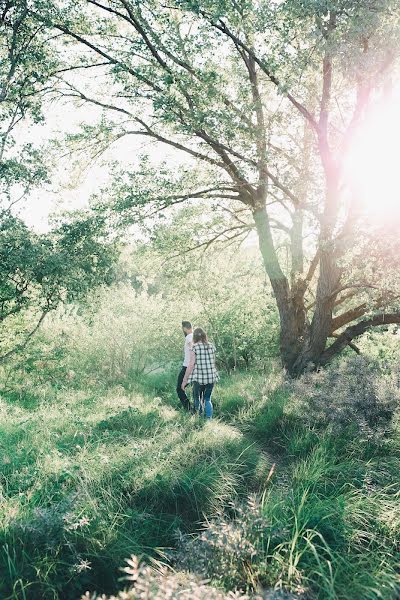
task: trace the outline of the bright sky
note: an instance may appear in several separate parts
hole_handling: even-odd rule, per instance
[[[82,208],[88,205],[88,201],[91,195],[101,189],[109,179],[109,174],[106,161],[115,160],[128,168],[132,169],[141,151],[146,151],[155,162],[166,160],[178,164],[184,161],[181,153],[162,145],[155,146],[150,144],[144,137],[128,136],[110,147],[110,149],[80,173],[78,168],[74,168],[71,160],[67,157],[63,157],[64,151],[60,152],[59,165],[54,172],[54,177],[51,184],[33,192],[24,205],[19,208],[19,213],[26,223],[39,232],[43,232],[49,230],[49,218],[54,211],[62,211]],[[75,107],[70,103],[53,103],[46,106],[44,112],[46,119],[45,124],[27,126],[26,124],[17,131],[15,136],[18,142],[32,142],[35,146],[39,146],[55,138],[62,140],[66,134],[78,131],[81,121],[88,124],[94,123],[98,120],[100,113],[98,108],[85,106],[80,108]]]
[[[369,114],[363,127],[356,136],[346,161],[346,178],[362,201],[365,212],[375,220],[385,221],[400,216],[400,187],[398,182],[399,172],[400,140],[400,89],[396,88],[391,97],[379,102]]]
[[[69,187],[70,171],[69,161],[60,159],[60,167],[56,171],[55,182],[50,186],[48,185],[33,192],[20,211],[21,215],[28,224],[39,231],[46,231],[49,226],[48,220],[50,213],[57,209],[71,209],[86,206],[89,195],[105,182],[104,171],[98,165],[91,169],[75,189]],[[80,121],[86,117],[90,118],[90,111],[85,115],[70,105],[50,104],[45,111],[46,122],[42,125],[32,125],[19,130],[16,136],[17,142],[25,142],[30,141],[37,147],[53,138],[61,139],[66,133],[76,131]]]
[[[400,89],[397,88],[390,99],[378,104],[370,114],[364,126],[359,132],[353,144],[347,159],[346,179],[361,197],[366,210],[371,216],[400,214],[400,187],[398,183],[398,160],[400,149]],[[146,150],[154,161],[165,160],[178,164],[185,160],[183,154],[162,145],[149,147],[148,141],[141,137],[129,136],[114,146],[87,170],[83,172],[75,188],[70,184],[77,179],[77,173],[72,173],[72,163],[65,158],[60,158],[59,167],[56,171],[54,184],[33,193],[20,213],[29,225],[40,231],[46,231],[49,227],[49,216],[54,211],[79,208],[86,206],[90,195],[97,191],[107,183],[108,171],[103,162],[108,159],[116,160],[132,169],[141,148],[146,144]],[[77,131],[80,122],[92,123],[97,120],[100,111],[95,107],[83,107],[78,109],[71,104],[52,103],[45,110],[46,124],[21,128],[17,136],[18,141],[31,141],[38,145],[56,137],[61,140],[65,134]]]

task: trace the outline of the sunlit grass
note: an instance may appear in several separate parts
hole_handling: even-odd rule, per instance
[[[95,581],[96,587],[111,590],[117,586],[118,569],[131,553],[154,554],[155,548],[172,545],[176,528],[191,529],[207,514],[211,515],[240,492],[244,495],[251,482],[256,486],[263,458],[255,445],[250,443],[238,430],[217,420],[208,423],[195,417],[189,417],[154,395],[116,388],[97,392],[65,389],[36,399],[35,407],[23,408],[12,398],[2,399],[1,452],[1,491],[0,570],[7,571],[0,588],[0,595],[10,594],[18,573],[19,587],[32,597],[56,597],[58,587],[78,590]],[[99,583],[99,564],[107,565],[107,576]],[[78,573],[80,561],[87,561],[91,567]],[[73,574],[74,584],[68,583]],[[23,597],[21,590],[15,597]]]
[[[296,593],[305,590],[317,599],[394,598],[398,586],[396,546],[399,535],[399,497],[394,483],[398,474],[398,448],[395,439],[380,447],[365,444],[345,433],[335,435],[303,420],[299,414],[300,399],[294,396],[278,371],[265,375],[250,373],[223,378],[215,391],[216,418],[210,422],[182,413],[174,391],[174,376],[150,377],[130,386],[81,390],[77,387],[28,389],[29,403],[6,395],[1,399],[0,520],[0,598],[77,598],[84,589],[111,592],[119,587],[120,568],[132,553],[146,559],[157,556],[157,549],[175,547],[177,530],[193,533],[227,509],[231,519],[231,501],[242,504],[251,492],[258,495],[261,514],[267,525],[256,554],[242,567],[220,576],[210,573],[215,585],[230,588],[260,585],[266,588],[281,587]],[[236,525],[245,545],[250,532],[238,520]],[[216,566],[214,554],[210,564]]]

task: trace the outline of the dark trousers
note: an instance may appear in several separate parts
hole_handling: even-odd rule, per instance
[[[179,398],[184,409],[189,411],[190,409],[190,402],[184,390],[181,389],[182,384],[187,368],[188,367],[183,366],[178,376],[177,385],[176,391]]]

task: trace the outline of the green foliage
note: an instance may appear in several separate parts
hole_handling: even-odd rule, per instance
[[[217,345],[220,365],[228,372],[238,369],[254,367],[262,368],[273,358],[277,356],[278,322],[276,311],[268,287],[265,282],[255,247],[241,253],[244,258],[239,258],[238,254],[229,252],[225,255],[208,256],[203,268],[197,275],[193,273],[193,284],[201,301],[202,307],[200,319],[210,331]]]
[[[25,353],[25,372],[28,377],[35,376],[35,364],[45,364],[46,376],[52,380],[64,381],[69,377],[111,384],[120,383],[128,386],[141,375],[158,371],[162,373],[171,368],[177,369],[182,358],[183,339],[180,321],[189,319],[196,325],[204,326],[218,348],[218,368],[223,372],[252,368],[261,371],[277,353],[277,319],[255,250],[252,246],[238,255],[237,250],[209,251],[206,257],[194,252],[178,263],[168,260],[168,251],[174,244],[176,229],[179,225],[165,227],[156,244],[125,248],[125,252],[113,270],[116,281],[111,287],[98,289],[89,295],[84,303],[77,303],[61,308],[44,323],[43,330]],[[71,256],[64,259],[65,269],[72,261],[73,269],[66,271],[71,279],[79,265],[76,254],[79,247],[83,253],[82,262],[96,258],[95,249],[91,250],[89,240],[64,244],[71,251]],[[82,277],[72,281],[86,289],[93,283],[88,273],[82,269]],[[189,229],[184,235],[189,244],[191,233]],[[98,272],[99,283],[104,272],[104,268]]]
[[[206,328],[217,347],[220,367],[227,371],[252,367],[262,368],[264,364],[277,354],[278,319],[270,289],[266,281],[254,238],[246,245],[242,245],[240,240],[228,248],[206,245],[199,240],[216,235],[221,225],[221,216],[201,205],[195,208],[185,208],[176,213],[172,222],[154,226],[152,248],[139,247],[132,258],[136,281],[146,282],[148,291],[161,294],[180,304],[183,296],[187,303],[186,313],[192,321]],[[183,254],[177,258],[177,247]],[[222,221],[222,226],[227,227],[227,223]]]
[[[151,0],[132,3],[96,5],[96,12],[88,1],[33,0],[28,14],[55,39],[64,41],[54,44],[64,68],[59,92],[100,110],[98,123],[83,123],[81,131],[68,134],[67,141],[89,156],[97,157],[112,144],[141,137],[154,146],[143,157],[136,149],[129,155],[129,168],[114,165],[112,189],[102,190],[93,198],[92,211],[105,215],[117,229],[141,222],[152,236],[159,220],[168,220],[174,212],[171,208],[186,202],[197,208],[200,200],[206,201],[215,214],[198,219],[193,240],[203,245],[246,239],[256,223],[265,270],[274,289],[274,302],[278,305],[281,331],[280,351],[285,368],[294,375],[303,372],[308,364],[323,365],[350,343],[350,335],[362,335],[361,330],[340,331],[340,317],[350,317],[343,327],[372,311],[395,307],[384,319],[395,323],[399,318],[396,289],[398,240],[391,247],[390,257],[385,243],[375,252],[380,231],[370,232],[357,195],[347,177],[344,161],[355,134],[394,69],[398,53],[399,9],[395,0],[363,2],[347,0],[298,0],[232,3],[220,0],[173,1],[167,5]],[[225,361],[227,369],[249,361],[256,350],[241,339]],[[93,86],[73,76],[81,69],[95,69],[105,79]],[[175,235],[177,256],[189,251],[182,235]],[[356,277],[364,282],[350,295],[344,294]],[[239,319],[233,315],[224,328],[232,330]],[[325,255],[332,264],[328,269],[318,268]],[[344,312],[332,318],[332,310],[339,305]],[[332,215],[326,227],[321,215]],[[74,52],[65,52],[64,44],[72,45]],[[340,337],[329,346],[331,334]],[[330,326],[320,327],[320,322],[332,321]],[[390,269],[390,286],[384,283]],[[325,290],[333,292],[326,303]],[[109,93],[105,99],[103,81]]]
[[[82,298],[89,289],[101,283],[110,283],[112,267],[116,253],[108,238],[104,220],[93,215],[75,214],[73,218],[65,217],[62,223],[56,224],[50,233],[40,235],[30,230],[17,215],[18,206],[34,188],[49,180],[44,153],[30,143],[17,143],[15,133],[20,122],[26,127],[32,123],[38,124],[44,121],[42,110],[43,93],[60,66],[51,38],[45,28],[33,20],[27,2],[20,0],[12,0],[5,3],[0,12],[0,195],[0,360],[5,360],[16,351],[22,349],[36,331],[47,313],[63,302]]]
[[[266,377],[253,371],[224,376],[215,391],[215,421],[208,423],[176,411],[175,373],[157,372],[129,381],[130,393],[121,387],[102,388],[94,380],[89,388],[87,376],[78,370],[73,381],[57,376],[49,383],[52,365],[33,361],[19,388],[15,383],[3,390],[0,408],[2,461],[0,478],[2,498],[0,520],[2,595],[12,598],[75,598],[87,589],[112,593],[118,588],[118,569],[130,554],[146,558],[159,556],[157,549],[176,547],[176,553],[162,551],[163,560],[173,561],[176,576],[166,572],[159,576],[142,571],[141,586],[151,585],[151,589],[197,594],[203,598],[241,588],[252,598],[261,587],[272,600],[305,594],[317,598],[375,598],[377,588],[384,600],[392,600],[398,588],[396,548],[399,532],[397,473],[399,454],[397,429],[383,445],[370,438],[367,445],[349,429],[334,430],[306,421],[298,411],[302,395],[296,396],[277,368]],[[307,392],[330,395],[330,379],[308,384]],[[203,590],[197,581],[211,577],[210,589]],[[200,533],[194,533],[205,515],[207,519]],[[373,371],[370,377],[380,381],[380,371]],[[273,595],[274,588],[282,588],[282,595]],[[252,493],[251,501],[243,502],[244,497]],[[191,569],[188,575],[181,574],[181,569]],[[42,384],[36,371],[41,370]]]
[[[6,199],[10,202],[14,201],[14,191],[16,187],[19,192],[23,188],[26,194],[31,189],[47,182],[49,177],[46,166],[43,162],[43,158],[39,150],[33,148],[31,144],[26,144],[20,149],[18,157],[3,158],[0,162],[0,189],[2,193],[2,200],[1,205],[3,209]]]
[[[395,567],[396,551],[394,540],[399,534],[398,492],[395,486],[380,486],[370,480],[372,473],[379,473],[380,458],[368,464],[364,457],[354,458],[351,448],[342,453],[335,451],[330,437],[322,437],[306,458],[294,461],[287,473],[283,475],[281,465],[277,466],[277,481],[275,485],[268,482],[266,491],[259,497],[251,497],[247,503],[229,507],[226,512],[207,523],[201,535],[181,537],[176,556],[177,566],[217,583],[223,580],[226,589],[283,587],[298,593],[304,592],[314,598],[375,598],[377,589],[382,598],[391,599],[395,597],[399,582]],[[394,481],[396,467],[388,462],[389,480]]]
[[[182,355],[183,338],[180,326],[182,312],[177,305],[165,300],[159,295],[150,295],[145,291],[137,292],[128,285],[120,285],[100,290],[93,297],[96,307],[66,313],[52,322],[43,335],[53,335],[56,330],[64,347],[64,364],[67,372],[70,368],[79,376],[85,376],[90,380],[111,383],[128,383],[144,373],[148,373],[158,369],[164,369],[172,364],[177,364]]]
[[[30,598],[75,598],[89,588],[112,590],[117,586],[118,568],[131,553],[153,555],[157,547],[171,545],[176,527],[191,529],[204,513],[213,514],[220,505],[256,482],[265,462],[256,447],[234,428],[218,422],[204,423],[183,416],[157,399],[134,392],[127,396],[122,389],[86,391],[56,390],[42,385],[35,407],[31,403],[25,408],[13,397],[3,393],[1,403],[1,460],[0,566],[1,576],[0,595],[6,597],[14,592],[16,598],[23,597],[23,589]]]
[[[377,443],[384,440],[393,430],[395,416],[400,406],[400,393],[397,361],[391,361],[390,366],[383,368],[379,361],[361,356],[348,358],[326,370],[319,373],[305,376],[295,386],[297,396],[302,399],[302,415],[308,422],[317,425],[329,426],[337,435],[344,429],[348,428],[353,430],[360,440],[373,440]]]
[[[20,219],[5,211],[0,226],[0,321],[2,325],[1,356],[5,357],[20,346],[24,348],[24,341],[29,338],[29,330],[34,331],[35,316],[38,324],[49,311],[54,310],[61,302],[76,300],[83,297],[89,289],[97,285],[110,282],[112,278],[112,268],[116,255],[115,246],[108,241],[103,223],[93,217],[76,219],[64,223],[50,233],[41,235],[31,232]],[[27,323],[19,329],[26,312]],[[13,329],[14,336],[10,337]]]
[[[19,123],[24,119],[26,124],[30,121],[37,124],[43,122],[41,91],[59,64],[56,54],[43,28],[38,28],[29,13],[27,3],[22,0],[11,0],[2,7],[0,19],[1,34],[0,39],[0,188],[2,195],[0,207],[3,212],[8,202],[15,203],[17,198],[27,194],[32,187],[39,185],[48,179],[47,170],[40,152],[30,142],[16,145],[14,133]]]
[[[58,63],[55,53],[43,29],[39,29],[29,13],[27,3],[22,0],[12,0],[4,4],[0,19],[2,31],[0,46],[0,82],[1,122],[16,110],[17,114],[15,120],[21,116],[30,115],[36,123],[42,119],[40,99],[35,94],[48,79],[49,75]]]

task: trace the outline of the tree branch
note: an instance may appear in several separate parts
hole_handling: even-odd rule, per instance
[[[196,158],[222,168],[227,171],[236,182],[240,184],[242,188],[246,187],[250,195],[250,197],[253,190],[246,180],[242,178],[238,170],[226,153],[226,151],[230,152],[241,160],[245,161],[255,166],[256,163],[216,141],[204,132],[197,132],[197,135],[210,146],[221,157],[223,162],[218,161],[208,156],[167,138],[157,133],[147,124],[144,121],[125,109],[117,106],[105,103],[89,97],[69,83],[63,80],[70,89],[75,93],[70,95],[79,98],[86,102],[91,103],[97,106],[126,115],[143,127],[146,131],[124,131],[119,137],[126,135],[139,135],[148,136],[190,154]],[[69,94],[62,94],[66,96]]]
[[[343,303],[347,300],[350,299],[356,295],[357,295],[358,292],[356,291],[352,291],[345,294],[335,302],[334,307],[338,306]]]
[[[322,75],[323,79],[320,106],[320,113],[318,127],[318,140],[321,160],[323,165],[327,180],[330,181],[336,172],[334,161],[329,144],[328,134],[329,114],[329,108],[331,99],[332,87],[332,55],[329,45],[325,50],[322,65]],[[329,44],[329,35],[336,28],[336,13],[330,10],[329,21],[326,28],[322,27],[322,32],[327,44]],[[333,206],[336,202],[334,196],[329,198],[325,212],[326,216],[333,211]]]
[[[378,314],[371,318],[360,322],[347,328],[344,332],[339,335],[334,343],[327,349],[323,353],[321,357],[320,364],[323,365],[327,364],[332,358],[338,354],[356,338],[360,336],[372,327],[377,327],[391,324],[400,323],[400,312],[395,313],[384,313]]]
[[[50,23],[42,16],[34,11],[29,11],[33,17],[46,24],[51,26],[78,41],[107,60],[111,64],[120,66],[128,73],[134,77],[159,93],[163,91],[160,87],[141,73],[139,73],[121,61],[114,58],[106,52],[80,35],[74,32],[67,27],[59,23]]]
[[[368,303],[363,303],[358,306],[343,313],[332,319],[332,325],[331,332],[333,333],[338,329],[360,317],[364,315],[368,309]]]
[[[237,48],[239,47],[249,54],[277,88],[282,89],[282,87],[276,76],[271,72],[266,64],[256,55],[254,51],[238,38],[227,26],[220,18],[218,22],[210,20],[206,13],[202,12],[201,14],[208,19],[211,25],[217,29],[232,40]],[[318,124],[312,114],[300,102],[296,100],[290,92],[283,93],[297,110],[308,120],[315,131],[318,132]]]
[[[348,346],[357,353],[356,354],[360,355],[361,353],[360,349],[352,342],[350,342],[349,341]],[[334,333],[330,335],[330,337],[337,338],[339,337],[339,335]]]
[[[216,187],[202,190],[190,192],[186,194],[178,194],[165,197],[165,196],[150,199],[153,204],[162,200],[163,204],[151,210],[144,215],[141,215],[140,220],[142,221],[150,218],[168,208],[182,203],[190,199],[230,199],[239,201],[239,198],[231,195],[221,193],[221,194],[216,193],[212,195],[212,192],[218,192],[219,190],[223,191],[225,187],[215,188]],[[238,219],[237,220],[241,223],[246,226],[248,225]],[[136,208],[136,207],[133,205],[127,209]]]
[[[5,354],[0,356],[0,363],[4,362],[14,354],[19,351],[23,350],[27,345],[30,340],[38,330],[44,319],[48,313],[52,309],[46,308],[42,313],[38,321],[35,326],[30,332],[22,343],[19,344]]]
[[[205,248],[206,251],[212,244],[217,242],[221,243],[226,242],[231,242],[239,237],[245,233],[248,234],[253,228],[247,225],[238,225],[226,229],[220,232],[215,235],[210,239],[204,242],[200,243],[185,250],[174,254],[170,256],[167,260],[170,260],[187,254],[201,248]],[[231,236],[226,235],[233,231],[237,231]],[[221,240],[220,238],[225,236],[226,240]]]
[[[314,275],[319,262],[320,257],[320,253],[318,249],[312,260],[310,264],[309,268],[305,281],[307,285],[311,282]]]

